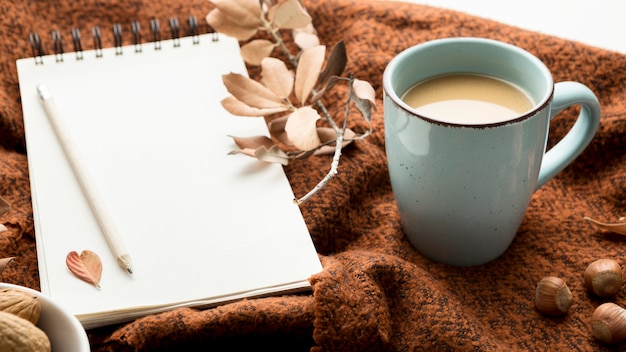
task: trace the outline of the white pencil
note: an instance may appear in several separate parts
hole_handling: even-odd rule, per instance
[[[67,131],[52,95],[44,85],[38,85],[37,89],[42,105],[51,124],[62,147],[66,157],[97,221],[100,228],[108,244],[118,263],[123,269],[132,274],[132,268],[131,259],[124,245],[122,238],[115,227],[107,209],[105,205],[100,198],[86,169],[82,164],[76,148],[74,147],[72,139]]]

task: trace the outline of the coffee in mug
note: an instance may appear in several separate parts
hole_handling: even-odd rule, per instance
[[[505,121],[518,116],[532,109],[534,103],[527,93],[512,83],[491,76],[472,74],[453,74],[435,77],[419,83],[412,87],[402,96],[402,100],[412,107],[421,115],[442,121],[469,124],[482,124]]]
[[[491,261],[502,255],[511,244],[521,224],[533,193],[575,159],[590,143],[599,125],[600,107],[597,98],[589,88],[577,82],[554,83],[550,71],[537,57],[516,46],[484,38],[448,38],[423,43],[405,50],[390,61],[383,75],[385,143],[390,179],[405,234],[415,249],[435,261],[458,266],[480,265]],[[557,113],[573,105],[581,105],[580,112],[576,122],[564,138],[546,152],[550,121]]]

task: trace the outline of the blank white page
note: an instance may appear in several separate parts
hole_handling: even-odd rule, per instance
[[[228,95],[220,76],[230,72],[247,74],[235,39],[221,35],[214,42],[211,35],[201,35],[199,44],[194,44],[191,37],[180,38],[180,47],[175,48],[172,40],[163,41],[160,51],[151,43],[144,44],[142,53],[134,53],[134,46],[123,47],[123,55],[116,55],[114,48],[103,49],[103,57],[97,58],[94,51],[84,51],[82,61],[69,52],[59,64],[52,55],[42,57],[43,64],[36,64],[34,57],[17,61],[25,124],[42,292],[69,309],[87,328],[121,321],[180,305],[218,304],[229,300],[310,288],[307,278],[321,270],[320,262],[282,166],[263,163],[241,155],[227,155],[235,146],[230,136],[268,135],[264,119],[231,116],[219,102]],[[80,156],[124,240],[133,262],[134,272],[131,276],[118,266],[95,220],[39,101],[36,87],[45,84],[55,100]],[[100,290],[74,277],[65,266],[65,257],[71,251],[81,252],[86,249],[94,251],[104,260]]]

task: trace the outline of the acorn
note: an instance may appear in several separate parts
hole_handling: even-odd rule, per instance
[[[619,263],[612,259],[600,259],[589,264],[584,273],[584,282],[588,290],[601,297],[610,297],[616,295],[623,285],[623,280],[622,269]]]
[[[537,285],[535,297],[535,302],[537,310],[543,314],[553,316],[563,315],[568,311],[572,303],[573,295],[563,279],[556,277],[549,276],[542,279]]]
[[[591,322],[591,327],[594,337],[602,342],[610,344],[620,342],[626,339],[626,310],[616,304],[611,302],[606,302],[597,307],[592,315]]]

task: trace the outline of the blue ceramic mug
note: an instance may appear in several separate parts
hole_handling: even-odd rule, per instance
[[[600,117],[599,101],[590,89],[577,82],[554,83],[550,71],[540,60],[525,50],[509,44],[482,38],[450,38],[426,42],[403,51],[390,61],[383,75],[385,134],[386,149],[391,183],[401,217],[403,229],[409,241],[419,252],[436,261],[459,266],[479,265],[494,260],[504,253],[513,240],[521,223],[533,193],[575,159],[588,145],[597,131]],[[423,115],[403,101],[403,94],[416,84],[435,77],[453,74],[470,74],[491,76],[510,83],[524,91],[533,103],[531,110],[498,122],[470,123],[445,121],[434,115]],[[546,148],[550,121],[556,114],[573,105],[582,106],[577,121],[565,137],[546,153]]]

